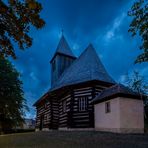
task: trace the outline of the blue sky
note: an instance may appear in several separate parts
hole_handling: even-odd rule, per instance
[[[133,2],[128,0],[63,0],[51,0],[49,1],[45,0],[39,1],[42,3],[43,9],[41,13],[41,17],[45,20],[46,24],[44,28],[40,30],[37,30],[34,28],[31,29],[30,35],[33,39],[33,45],[28,49],[24,51],[19,51],[17,48],[17,60],[12,60],[13,63],[20,72],[26,99],[30,108],[30,112],[27,113],[27,117],[35,117],[35,108],[31,106],[38,99],[50,88],[50,64],[49,62],[55,51],[57,45],[61,36],[61,30],[64,29],[64,34],[72,50],[76,56],[79,56],[83,50],[87,47],[89,43],[93,44],[100,58],[106,69],[116,82],[124,82],[124,76],[127,72],[131,72],[134,70],[139,70],[141,74],[147,77],[148,69],[146,63],[134,65],[134,61],[136,57],[140,52],[138,48],[142,40],[138,37],[132,38],[128,30],[131,18],[127,16],[127,12],[130,8]]]

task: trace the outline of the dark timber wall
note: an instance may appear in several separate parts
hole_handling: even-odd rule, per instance
[[[48,98],[37,107],[37,114],[36,127],[40,129],[42,124],[42,128],[56,129],[61,128],[93,128],[94,126],[94,108],[92,104],[91,103],[92,99],[94,99],[96,95],[102,91],[104,89],[108,87],[106,86],[102,86],[98,84],[99,85],[91,85],[84,87],[78,87],[74,88],[69,92],[65,95],[61,97],[55,98],[57,97]],[[79,108],[79,99],[84,97],[87,98],[87,109],[84,111],[80,111]],[[67,104],[65,109],[63,109],[63,103]]]
[[[66,96],[60,99],[59,108],[59,126],[60,128],[64,127],[73,128],[93,128],[94,126],[94,108],[92,104],[90,103],[94,97],[104,89],[107,88],[99,85],[94,85],[96,86],[87,87],[77,88],[79,89],[74,89]],[[83,97],[86,97],[88,100],[87,106],[87,110],[85,111],[79,111],[79,99]],[[63,102],[66,101],[66,112],[63,112]]]
[[[51,121],[51,127],[48,128],[53,129],[57,129],[59,125],[58,123],[59,121],[59,110],[58,106],[59,106],[58,98],[52,98],[51,101],[51,116],[52,114]]]
[[[68,125],[68,114],[70,111],[71,96],[71,93],[67,95],[60,100],[59,107],[59,128],[63,127],[67,127]],[[66,110],[64,113],[63,108],[63,102],[66,101]]]
[[[92,113],[92,117],[91,114],[93,111],[93,107],[90,103],[90,102],[92,99],[92,87],[85,87],[87,88],[75,89],[74,90],[74,97],[73,112],[73,124],[72,126],[73,128],[77,127],[82,128],[86,128],[93,127],[93,122],[94,124],[93,117],[92,118],[93,114]],[[87,110],[85,111],[79,111],[79,99],[82,97],[86,97],[88,100],[87,106]]]
[[[41,129],[46,127],[47,129],[51,124],[51,103],[49,101],[45,101],[41,103],[40,106],[37,107],[37,114],[36,118],[37,116],[36,123],[36,128],[37,128]]]

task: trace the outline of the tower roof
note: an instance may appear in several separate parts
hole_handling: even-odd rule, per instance
[[[53,57],[55,56],[55,54],[59,53],[62,54],[72,57],[76,58],[75,57],[75,56],[72,51],[65,38],[63,34],[62,34],[61,38],[56,49],[56,51],[54,55]],[[52,60],[51,59],[51,61],[52,61]],[[52,59],[53,59],[53,58],[52,58]]]
[[[115,83],[115,82],[108,74],[96,53],[94,48],[91,43],[80,56],[80,57],[76,59],[70,67],[63,73],[59,79],[55,84],[52,89],[54,89],[59,88],[64,86],[69,85],[75,84],[87,81],[96,80],[102,81],[110,83]]]

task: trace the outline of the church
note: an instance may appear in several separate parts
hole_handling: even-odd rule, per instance
[[[48,92],[47,92],[38,100],[34,104],[37,110],[36,115],[36,131],[41,130],[46,131],[55,129],[60,130],[92,130],[97,126],[97,122],[101,123],[101,121],[98,120],[99,117],[97,111],[99,109],[95,109],[96,104],[106,101],[108,102],[104,105],[106,112],[104,113],[108,113],[113,110],[110,106],[109,102],[106,100],[114,99],[109,96],[117,95],[113,97],[128,97],[139,101],[139,96],[131,91],[127,91],[128,88],[122,87],[122,92],[118,93],[118,84],[110,77],[98,56],[92,44],[89,44],[88,46],[82,53],[79,57],[75,56],[72,51],[63,34],[62,35],[54,55],[50,61],[51,67],[51,87]],[[100,95],[105,94],[110,94],[105,96],[105,97],[100,99]],[[99,129],[113,129],[111,128],[101,128],[102,125],[99,125]],[[102,123],[105,125],[103,122],[108,122],[110,121],[105,121],[105,118],[100,116],[104,120]],[[143,130],[143,127],[137,127],[141,130]],[[115,90],[116,92],[112,94],[112,90]],[[117,89],[112,89],[115,87]],[[107,116],[105,114],[103,116]],[[104,98],[107,97],[107,99]]]

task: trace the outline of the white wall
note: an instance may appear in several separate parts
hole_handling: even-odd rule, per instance
[[[111,112],[107,113],[105,113],[105,102],[100,103],[95,105],[95,128],[98,130],[103,130],[107,129],[109,130],[113,128],[115,129],[118,128],[116,129],[120,128],[120,116],[119,109],[120,111],[119,106],[119,99],[117,98],[115,99],[109,100],[111,108]],[[107,100],[106,102],[108,102]]]
[[[133,131],[135,131],[140,132],[144,127],[144,107],[143,102],[142,100],[138,100],[134,99],[124,98],[120,97],[119,99],[120,103],[120,125],[121,131],[126,132],[128,130],[132,132]]]
[[[141,100],[132,99],[128,98],[118,98],[120,97],[113,99],[109,100],[111,108],[111,112],[107,113],[105,113],[105,103],[108,102],[108,101],[96,104],[95,107],[95,129],[98,130],[104,131],[121,132],[143,132],[144,125],[143,106],[143,101]]]

